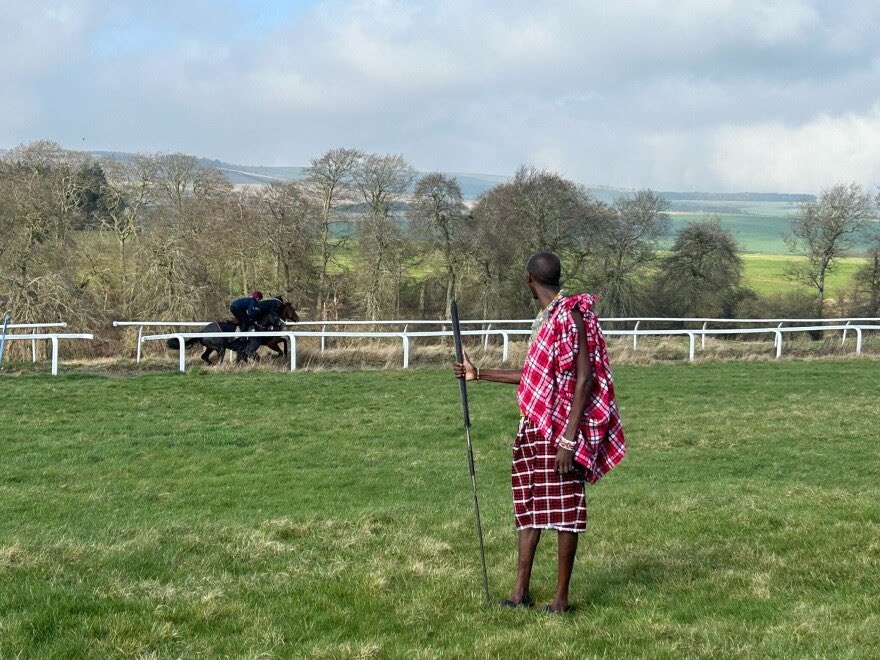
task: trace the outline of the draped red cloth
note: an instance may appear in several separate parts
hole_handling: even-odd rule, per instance
[[[572,310],[576,307],[582,314],[593,377],[587,404],[580,422],[576,440],[575,459],[584,469],[585,479],[590,483],[594,483],[621,461],[627,450],[614,390],[610,365],[598,317],[591,311],[597,299],[588,293],[559,298],[529,347],[518,391],[518,398],[522,414],[536,426],[547,440],[556,446],[566,427],[575,389],[578,337]]]

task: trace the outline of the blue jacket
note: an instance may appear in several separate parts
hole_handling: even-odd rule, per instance
[[[248,313],[248,315],[252,315],[258,301],[250,296],[237,299],[230,304],[230,311],[234,312],[244,311]]]
[[[249,310],[249,313],[254,320],[258,322],[270,315],[277,315],[278,310],[282,304],[277,298],[271,298],[254,303],[254,307]]]

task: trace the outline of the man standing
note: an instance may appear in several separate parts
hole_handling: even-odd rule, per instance
[[[567,296],[560,289],[561,263],[553,253],[537,253],[529,259],[526,269],[526,283],[542,309],[533,325],[527,358],[522,370],[481,370],[465,355],[464,364],[455,364],[455,376],[473,380],[517,384],[522,417],[513,450],[512,485],[518,541],[518,564],[515,584],[509,598],[501,603],[507,607],[532,606],[529,587],[535,552],[544,528],[558,531],[558,571],[556,593],[544,611],[561,614],[571,610],[567,596],[580,533],[585,532],[587,521],[585,482],[594,483],[623,459],[626,449],[604,341],[593,307],[596,298],[587,294]]]

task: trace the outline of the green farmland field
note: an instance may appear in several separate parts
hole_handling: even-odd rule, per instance
[[[253,372],[144,375],[134,377],[18,375],[0,378],[0,657],[382,657],[613,656],[868,657],[880,655],[880,443],[880,362],[864,359],[621,367],[615,373],[631,452],[623,464],[590,490],[590,529],[583,538],[571,596],[576,609],[568,619],[484,605],[482,598],[457,388],[446,371],[286,373]],[[513,388],[485,383],[471,389],[475,443],[493,600],[507,596],[515,555],[508,476],[511,440],[517,419]],[[548,601],[553,587],[555,540],[547,535],[538,553],[532,593],[540,604]]]
[[[791,255],[775,254],[743,254],[744,274],[744,284],[765,295],[788,291],[800,290],[809,293],[814,293],[812,289],[803,284],[790,280],[786,275],[786,270],[789,264],[797,262],[800,258]],[[852,286],[852,279],[857,270],[865,263],[865,259],[857,257],[849,257],[840,260],[838,266],[828,277],[826,283],[826,294],[833,299]]]

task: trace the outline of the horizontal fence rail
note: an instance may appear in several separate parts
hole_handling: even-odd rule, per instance
[[[186,368],[186,357],[185,344],[187,339],[216,338],[234,339],[242,338],[274,337],[287,339],[291,372],[297,368],[297,338],[313,337],[323,339],[328,338],[368,338],[375,339],[392,338],[401,340],[403,355],[402,368],[409,368],[411,339],[427,337],[452,337],[452,330],[432,331],[383,331],[369,332],[347,331],[288,331],[234,333],[212,332],[180,332],[141,336],[143,341],[175,340],[179,342],[179,371],[184,372]],[[787,334],[826,331],[854,332],[856,336],[855,354],[862,354],[863,332],[880,330],[880,324],[874,325],[845,323],[833,325],[815,325],[761,328],[717,328],[653,330],[649,329],[604,329],[605,336],[630,336],[634,337],[655,336],[668,337],[687,336],[689,344],[688,356],[691,363],[696,357],[696,337],[734,335],[753,335],[772,334],[774,339],[775,358],[781,357],[783,350],[783,336]],[[531,330],[517,329],[482,329],[462,331],[463,336],[501,336],[503,341],[502,361],[508,361],[510,337],[529,335]]]
[[[33,342],[40,340],[48,340],[51,344],[52,349],[51,360],[51,371],[52,375],[57,375],[58,371],[59,355],[59,340],[90,340],[94,339],[93,334],[87,333],[31,333],[29,334],[9,334],[5,336],[4,341],[24,341],[29,340]]]
[[[67,327],[67,322],[52,322],[50,323],[11,323],[7,325],[7,330],[36,330],[52,328],[63,328]],[[32,362],[36,364],[37,358],[37,339],[31,339],[31,352]],[[47,339],[46,335],[39,334],[39,339]],[[40,333],[31,333],[35,335]]]
[[[736,319],[701,317],[608,317],[600,320],[606,328],[609,324],[633,324],[632,330],[623,334],[632,337],[633,349],[637,349],[639,336],[645,336],[638,332],[643,324],[671,323],[700,324],[701,348],[705,349],[706,337],[714,334],[709,332],[710,324],[757,324],[782,328],[787,324],[805,324],[824,327],[818,329],[831,329],[830,325],[846,324],[842,332],[842,345],[846,340],[848,332],[853,323],[880,323],[880,317],[856,317],[813,319],[784,318]],[[401,332],[408,333],[410,326],[439,326],[444,332],[450,324],[445,320],[418,319],[404,320],[343,320],[305,321],[284,324],[288,327],[320,328],[320,340],[321,352],[326,351],[326,339],[333,336],[330,329],[337,327],[376,327],[391,326],[402,327]],[[201,328],[212,322],[206,321],[113,321],[114,327],[137,327],[136,362],[141,362],[145,328]],[[484,348],[488,347],[489,338],[495,333],[489,331],[498,330],[500,325],[524,326],[530,328],[533,319],[484,319],[480,320],[462,320],[461,325],[484,325]],[[608,328],[606,334],[613,336],[621,334]],[[774,335],[774,346],[780,342],[779,335]],[[513,333],[513,328],[508,328],[506,336]],[[507,341],[505,338],[505,354]]]

